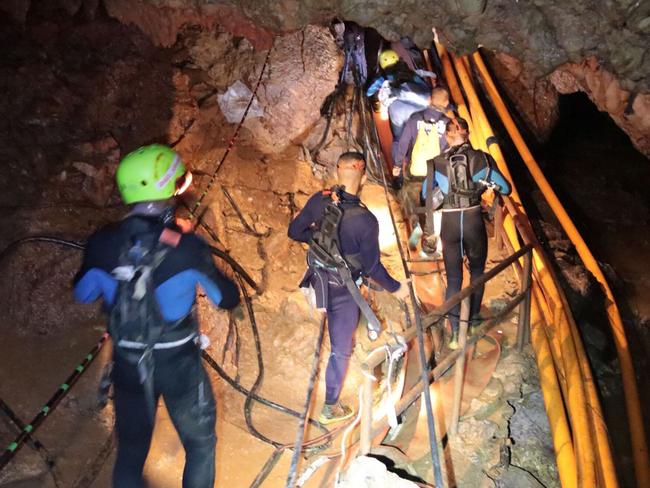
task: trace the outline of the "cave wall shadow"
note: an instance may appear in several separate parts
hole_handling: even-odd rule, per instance
[[[0,85],[2,89],[0,100],[0,159],[4,162],[0,182],[0,217],[1,245],[26,234],[52,229],[81,240],[101,222],[122,211],[113,182],[113,172],[120,157],[143,144],[156,141],[165,142],[172,113],[174,97],[170,51],[157,48],[137,29],[122,25],[99,10],[94,19],[89,19],[84,9],[73,17],[67,13],[48,6],[48,1],[32,2],[25,25],[18,25],[0,12]]]

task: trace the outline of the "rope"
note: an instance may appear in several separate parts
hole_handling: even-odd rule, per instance
[[[391,207],[385,171],[381,172],[383,186],[389,212],[405,276],[408,281],[411,303],[415,317],[417,338],[421,368],[421,375],[427,418],[429,440],[431,451],[431,456],[435,481],[436,486],[441,487],[445,486],[441,467],[440,456],[438,450],[436,430],[431,401],[428,376],[429,376],[429,367],[424,348],[424,336],[422,322],[418,306],[410,271],[408,267],[403,247],[400,238],[395,218]],[[381,161],[381,158],[375,154],[373,145],[368,144],[368,149],[376,161]],[[407,319],[407,324],[410,324],[410,316],[408,312],[408,305],[404,303],[405,314]],[[360,115],[367,118],[367,110],[366,113]]]
[[[267,52],[264,62],[255,86],[252,92],[250,99],[239,123],[234,132],[230,140],[226,150],[211,177],[205,190],[201,193],[189,215],[191,221],[193,219],[203,200],[209,192],[217,176],[220,169],[231,151],[234,147],[240,132],[242,126],[246,119],[253,102],[258,89],[260,85],[273,48],[270,48]]]

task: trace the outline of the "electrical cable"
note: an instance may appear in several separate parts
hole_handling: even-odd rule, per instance
[[[428,377],[429,375],[429,365],[424,348],[424,333],[414,288],[403,247],[399,235],[397,226],[390,203],[388,187],[385,172],[382,170],[382,181],[390,217],[394,231],[398,250],[402,263],[406,279],[408,280],[409,291],[416,324],[416,333],[420,359],[424,398],[427,416],[429,439],[434,476],[437,486],[441,487],[445,486],[442,471],[440,457],[438,450],[436,429],[431,402]],[[382,160],[374,152],[374,147],[370,145],[367,147],[377,161]],[[409,324],[411,315],[408,312],[408,305],[404,303],[406,317]]]
[[[316,377],[318,376],[319,364],[324,336],[325,328],[327,317],[326,313],[322,313],[318,339],[316,345],[316,350],[313,358],[311,375],[310,376],[305,401],[303,414],[300,419],[290,468],[286,484],[286,488],[294,488],[299,459],[302,448],[303,440],[305,432],[305,420],[309,413],[313,390],[315,386]]]

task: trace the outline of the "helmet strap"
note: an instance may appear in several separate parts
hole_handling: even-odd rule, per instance
[[[141,202],[135,204],[127,215],[127,217],[134,216],[142,216],[159,217],[162,222],[166,224],[173,221],[175,212],[173,199],[166,199],[164,200]]]

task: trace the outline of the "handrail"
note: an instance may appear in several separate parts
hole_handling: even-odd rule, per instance
[[[557,426],[551,424],[560,480],[563,486],[598,486],[617,487],[616,473],[609,468],[613,465],[604,423],[591,375],[586,367],[587,359],[574,321],[563,299],[563,293],[559,287],[548,260],[540,246],[536,245],[534,253],[535,275],[533,312],[546,334],[538,334],[533,328],[533,340],[542,382],[542,389],[549,419],[554,418],[562,422]],[[480,125],[483,135],[490,139],[489,149],[501,171],[508,176],[509,171],[498,144],[494,143],[493,132],[476,93],[465,62],[457,59],[453,59],[468,99],[475,125]],[[514,249],[518,248],[519,242],[511,215],[506,215],[502,222],[508,239]],[[557,381],[541,370],[549,365],[540,363],[540,357],[547,358],[550,351]],[[510,201],[524,220],[525,211],[514,186]],[[563,408],[567,409],[570,431],[567,437],[563,420],[565,414]],[[558,405],[552,398],[557,399],[558,381],[560,388],[562,403]],[[573,443],[575,459],[571,450],[564,449],[568,442]],[[565,439],[558,439],[559,434]]]
[[[477,342],[506,317],[506,315],[530,295],[530,288],[524,288],[526,281],[521,280],[522,288],[519,294],[497,315],[485,321],[471,338],[467,339],[467,317],[461,317],[460,348],[446,355],[429,374],[429,380],[437,381],[453,364],[462,363],[469,346]],[[361,454],[368,454],[372,440],[388,427],[387,420],[383,418],[373,422],[371,413],[372,405],[372,387],[375,380],[371,372],[386,360],[385,355],[370,354],[361,367],[364,374],[364,382],[361,411],[365,413],[361,418]],[[532,244],[527,244],[448,299],[433,312],[422,318],[423,329],[429,329],[456,305],[468,299],[473,292],[517,262],[522,257],[531,256],[533,249]],[[420,379],[409,391],[405,393],[395,407],[397,416],[407,409],[424,391],[424,382]],[[464,368],[459,366],[460,373],[456,376],[456,392],[452,413],[453,418],[452,427],[453,432],[458,421],[460,405],[460,391],[458,387],[463,381]],[[415,337],[415,332],[412,327],[404,333],[404,341],[409,344]],[[523,319],[518,325],[518,336],[525,335],[524,330],[530,325]],[[528,263],[527,272],[532,272],[531,260],[527,259]]]
[[[638,485],[642,487],[650,487],[650,463],[648,457],[648,451],[635,374],[621,317],[614,297],[602,270],[540,168],[513,120],[479,52],[475,52],[472,57],[492,102],[521,157],[570,240],[587,268],[601,285],[607,297],[605,305],[620,363],[633,451],[635,472]]]

